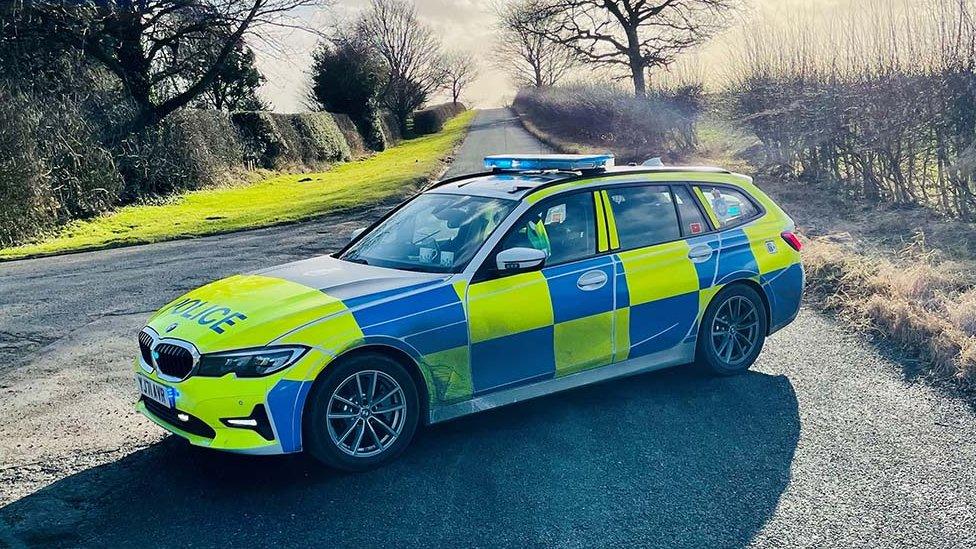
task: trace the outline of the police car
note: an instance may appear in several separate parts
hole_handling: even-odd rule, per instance
[[[743,372],[755,362],[766,337],[796,318],[805,279],[792,219],[746,177],[719,169],[655,166],[615,167],[612,155],[488,156],[484,173],[441,181],[393,210],[338,252],[221,280],[192,291],[161,308],[140,333],[136,373],[141,396],[136,408],[157,424],[199,446],[261,455],[307,451],[327,465],[349,470],[364,470],[393,458],[407,447],[419,423],[428,424],[611,378],[694,362],[721,375]]]

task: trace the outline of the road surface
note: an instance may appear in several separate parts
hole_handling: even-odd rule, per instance
[[[601,384],[468,417],[424,430],[398,462],[363,475],[325,471],[303,456],[255,458],[193,450],[134,413],[131,362],[136,352],[135,335],[150,312],[176,295],[216,278],[337,249],[350,231],[380,214],[380,208],[302,224],[184,241],[2,264],[0,273],[0,441],[0,545],[187,545],[498,546],[845,547],[891,546],[976,547],[976,419],[967,405],[905,378],[903,366],[827,317],[805,309],[793,325],[772,337],[753,372],[733,378],[713,378],[682,368]],[[480,112],[455,165],[477,168],[482,154],[541,148],[504,109]]]

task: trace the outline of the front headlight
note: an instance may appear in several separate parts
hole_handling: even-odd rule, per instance
[[[286,347],[282,346],[202,355],[199,362],[199,366],[196,374],[204,377],[221,377],[229,373],[235,373],[238,378],[249,378],[265,376],[286,368],[296,362],[308,349],[304,347]]]

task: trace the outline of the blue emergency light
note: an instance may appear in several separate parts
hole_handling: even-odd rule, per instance
[[[603,170],[614,166],[614,156],[610,154],[588,155],[554,154],[543,154],[541,155],[492,155],[484,158],[484,165],[486,170],[499,171],[582,171]]]

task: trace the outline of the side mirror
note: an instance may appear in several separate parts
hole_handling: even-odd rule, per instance
[[[532,248],[517,247],[504,250],[500,252],[496,255],[496,266],[498,271],[505,272],[513,272],[524,271],[541,268],[548,256],[545,251]]]
[[[351,231],[349,240],[351,241],[355,239],[365,231],[366,229],[365,227],[361,227]]]

